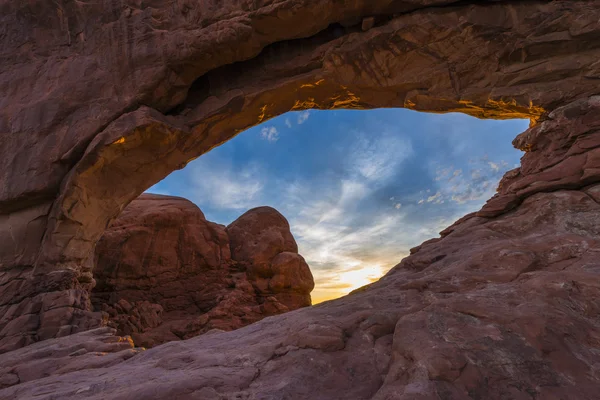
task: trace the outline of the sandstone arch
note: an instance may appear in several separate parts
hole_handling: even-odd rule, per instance
[[[98,325],[100,316],[90,313],[87,292],[93,281],[89,259],[97,239],[128,202],[168,173],[249,127],[288,110],[311,108],[343,108],[406,107],[429,112],[459,111],[483,118],[530,117],[536,125],[515,142],[528,151],[521,169],[506,176],[499,194],[478,215],[487,218],[502,214],[537,192],[581,188],[600,181],[593,132],[598,106],[596,81],[599,75],[600,13],[597,1],[505,1],[478,3],[446,0],[368,1],[228,1],[174,2],[144,1],[50,4],[39,0],[23,4],[5,1],[2,5],[3,46],[1,55],[0,172],[3,184],[0,193],[0,349],[7,350],[38,340],[67,334]]]

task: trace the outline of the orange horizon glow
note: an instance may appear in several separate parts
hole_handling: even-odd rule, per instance
[[[388,271],[378,264],[374,264],[367,266],[337,273],[335,277],[315,277],[315,288],[311,294],[313,305],[342,297],[357,289],[377,281]]]

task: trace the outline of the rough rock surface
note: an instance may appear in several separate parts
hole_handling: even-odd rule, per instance
[[[118,365],[61,374],[26,382],[0,391],[0,399],[28,398],[111,399],[378,399],[597,399],[600,382],[600,216],[600,184],[580,190],[562,190],[532,195],[513,210],[495,219],[473,216],[446,230],[443,237],[422,245],[381,280],[344,298],[266,319],[237,331],[204,335],[184,341],[168,343],[146,351]],[[53,339],[41,343],[53,343],[64,339]]]
[[[310,293],[314,287],[313,277],[305,261],[298,253],[298,248],[287,221],[281,214],[268,207],[262,207],[248,211],[228,226],[227,233],[229,235],[232,259],[236,261],[240,269],[247,271],[250,280],[256,290],[264,296],[271,296],[290,309],[294,309],[311,305]]]
[[[61,375],[69,372],[110,367],[130,358],[143,349],[135,348],[130,337],[118,337],[114,329],[104,327],[52,340],[42,341],[12,352],[0,354],[0,389],[30,381],[34,381],[51,376]],[[26,395],[19,398],[26,398]]]
[[[497,194],[478,214],[469,215],[418,248],[380,281],[345,298],[266,319],[236,331],[211,334],[158,346],[108,368],[84,369],[22,382],[17,369],[26,348],[2,356],[17,361],[2,376],[1,398],[196,399],[597,399],[600,383],[598,277],[599,161],[596,154],[600,110],[597,97],[600,72],[600,3],[596,0],[461,1],[457,0],[259,1],[249,0],[48,2],[41,0],[0,2],[0,325],[0,353],[30,344],[39,361],[52,354],[42,349],[70,339],[60,337],[103,324],[102,315],[93,312],[88,294],[93,285],[93,250],[98,239],[127,204],[164,176],[243,130],[291,109],[401,107],[437,112],[457,111],[488,118],[530,117],[534,126],[514,142],[527,152],[520,168],[506,175]]]
[[[137,346],[150,347],[167,341],[184,339],[216,329],[227,331],[239,328],[269,316],[311,305],[310,293],[315,285],[308,264],[297,252],[297,246],[286,219],[277,211],[269,207],[260,207],[247,212],[227,227],[207,221],[200,209],[188,200],[175,197],[145,194],[132,202],[106,232],[97,245],[94,273],[96,283],[91,299],[95,309],[109,313],[108,325],[116,328],[119,335],[131,335]]]
[[[533,122],[555,108],[598,93],[594,83],[600,75],[600,9],[596,1],[310,0],[252,1],[251,0],[47,2],[42,0],[24,2],[1,1],[0,34],[0,332],[9,323],[12,329],[0,334],[0,350],[98,325],[103,321],[91,310],[89,291],[93,284],[93,248],[111,221],[146,189],[175,169],[250,127],[289,110],[331,108],[411,107],[422,111],[458,111],[485,118],[531,117]],[[43,297],[68,299],[55,304],[51,316],[44,316],[48,309],[38,307]],[[506,198],[486,211],[497,214]],[[24,293],[16,298],[11,293]]]
[[[521,161],[521,166],[507,173],[500,182],[498,193],[478,212],[477,216],[494,216],[511,209],[525,198],[539,192],[576,188],[600,181],[600,136],[596,134],[600,126],[600,95],[589,98],[581,99],[551,112],[538,124],[517,137],[513,142],[513,146],[527,152]]]

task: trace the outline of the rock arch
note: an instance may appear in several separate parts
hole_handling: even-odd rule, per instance
[[[127,203],[164,176],[249,127],[287,111],[314,108],[406,107],[427,112],[462,112],[481,118],[532,118],[532,128],[516,140],[516,145],[527,151],[522,168],[506,175],[499,193],[478,214],[479,219],[499,216],[537,192],[582,188],[600,181],[593,131],[598,89],[600,40],[600,10],[596,1],[504,1],[480,3],[451,0],[361,1],[350,2],[297,0],[271,1],[180,1],[174,2],[142,1],[82,3],[70,2],[49,3],[39,0],[22,4],[5,2],[1,19],[4,37],[1,56],[0,178],[0,352],[39,340],[73,333],[101,324],[100,316],[90,312],[88,291],[93,282],[90,259],[96,240]]]

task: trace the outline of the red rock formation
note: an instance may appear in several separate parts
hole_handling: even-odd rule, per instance
[[[230,0],[215,6],[212,1],[165,3],[112,1],[57,3],[36,0],[26,3],[4,1],[0,18],[6,37],[0,50],[0,182],[0,279],[11,287],[0,295],[0,326],[16,324],[0,338],[0,351],[102,323],[98,315],[91,312],[88,291],[93,286],[92,259],[94,245],[127,203],[169,173],[245,129],[283,112],[308,108],[408,107],[426,111],[459,111],[484,118],[528,117],[537,120],[545,111],[597,93],[592,80],[598,75],[599,11],[592,1],[502,1],[477,3],[448,0],[363,0],[354,2],[290,0],[267,3]],[[77,301],[62,301],[49,318],[30,298],[70,298],[75,291]],[[11,312],[15,308],[34,311],[19,322],[11,322],[24,314]],[[12,297],[13,292],[24,293],[19,299]]]
[[[264,296],[272,296],[291,310],[310,305],[311,301],[309,294],[315,286],[312,276],[305,261],[298,253],[297,245],[291,233],[287,220],[280,214],[267,207],[262,207],[247,212],[227,227],[227,232],[230,238],[232,258],[238,262],[240,266],[246,269],[255,289]]]
[[[188,338],[216,329],[229,331],[257,321],[265,317],[311,305],[310,293],[315,285],[306,261],[297,252],[297,246],[285,217],[270,207],[257,208],[247,212],[226,228],[206,220],[203,214],[193,203],[181,198],[144,194],[129,205],[103,236],[96,248],[95,287],[92,293],[92,301],[96,309],[109,313],[108,325],[116,328],[119,334],[132,336],[136,345],[148,347],[168,341]]]
[[[600,120],[597,116],[600,105],[600,96],[594,96],[589,98],[581,99],[550,113],[538,124],[517,137],[513,142],[514,146],[526,152],[521,161],[521,166],[507,173],[500,182],[498,194],[491,199],[477,215],[482,216],[494,216],[510,210],[522,200],[536,193],[565,189],[577,188],[600,181],[600,137],[593,134],[600,126]]]

